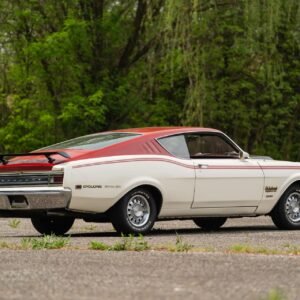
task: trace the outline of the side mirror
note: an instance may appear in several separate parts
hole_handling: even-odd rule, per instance
[[[240,153],[240,159],[243,160],[250,158],[250,157],[249,153],[242,151],[240,151],[239,155]]]

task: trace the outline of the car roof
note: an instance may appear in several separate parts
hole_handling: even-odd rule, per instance
[[[119,132],[138,133],[144,135],[149,135],[149,134],[153,135],[153,134],[158,136],[163,135],[191,132],[219,132],[221,131],[212,128],[198,127],[177,127],[173,126],[175,127],[154,127],[134,128],[115,130],[112,132]]]

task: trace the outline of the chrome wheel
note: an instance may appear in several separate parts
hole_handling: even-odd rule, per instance
[[[112,209],[109,214],[111,220],[114,227],[118,233],[127,234],[145,234],[149,232],[152,228],[156,220],[158,212],[155,200],[151,192],[147,189],[142,187],[138,187],[127,193]]]
[[[150,216],[150,206],[148,200],[144,195],[138,194],[130,198],[127,205],[127,217],[129,222],[135,227],[141,227],[145,225],[148,221]]]
[[[286,201],[286,214],[288,218],[291,222],[296,223],[300,221],[300,193],[296,192],[292,192],[288,197]]]

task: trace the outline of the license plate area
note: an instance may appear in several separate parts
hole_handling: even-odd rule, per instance
[[[8,196],[8,197],[11,207],[12,208],[17,208],[21,209],[24,208],[28,208],[28,202],[25,196],[21,195],[12,195]]]

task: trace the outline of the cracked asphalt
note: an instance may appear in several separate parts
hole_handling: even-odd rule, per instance
[[[280,250],[288,246],[300,246],[300,231],[281,231],[276,229],[268,217],[231,219],[217,232],[204,232],[195,226],[192,221],[157,222],[153,231],[145,238],[150,245],[158,245],[175,244],[176,233],[180,235],[184,241],[197,247],[214,249],[214,252],[171,253],[164,251],[118,252],[88,250],[89,241],[99,241],[112,244],[120,240],[110,224],[85,223],[77,220],[69,233],[71,245],[81,250],[62,249],[58,250],[22,250],[0,249],[0,299],[151,299],[267,299],[271,290],[280,290],[287,299],[300,299],[300,256],[286,255],[230,254],[225,252],[231,245],[242,244]],[[10,219],[0,219],[0,242],[20,243],[22,238],[39,236],[32,227],[29,220],[22,219],[17,229],[9,226]]]

